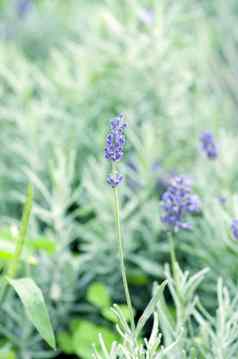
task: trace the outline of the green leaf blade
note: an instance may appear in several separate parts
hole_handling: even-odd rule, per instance
[[[31,184],[28,186],[26,200],[24,205],[22,218],[19,232],[14,255],[7,272],[7,277],[10,278],[14,278],[16,275],[19,262],[20,261],[24,245],[25,240],[27,233],[30,221],[31,211],[32,213],[33,197],[33,189],[31,185]]]
[[[91,284],[87,291],[87,300],[92,304],[96,306],[101,309],[108,308],[110,308],[111,304],[111,298],[108,290],[106,286],[102,283],[98,282],[95,282]]]
[[[34,326],[38,331],[42,338],[54,349],[56,349],[55,336],[51,324],[46,306],[43,295],[40,289],[36,284],[31,278],[23,278],[15,280],[11,279],[8,280],[10,284],[14,289],[18,295],[26,311],[27,316]]]
[[[166,285],[167,285],[167,281],[165,280],[162,284],[157,287],[153,296],[151,300],[145,309],[143,313],[138,321],[136,328],[136,334],[138,337],[145,324],[149,318],[153,313],[159,300],[159,298],[163,292]]]

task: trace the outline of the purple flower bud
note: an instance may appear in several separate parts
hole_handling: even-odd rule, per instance
[[[227,201],[227,198],[224,196],[222,195],[218,197],[218,200],[221,205],[225,205]]]
[[[162,222],[168,225],[171,229],[175,230],[182,229],[190,229],[192,228],[191,224],[184,222],[186,215],[195,213],[200,211],[201,206],[198,196],[192,193],[191,182],[189,178],[182,176],[176,176],[171,178],[169,185],[166,191],[162,196],[162,208],[164,213],[161,217]]]
[[[234,238],[237,239],[238,239],[238,219],[234,219],[232,222],[231,226],[231,230]]]
[[[203,151],[209,159],[213,160],[217,158],[218,156],[218,149],[216,144],[214,140],[214,137],[212,133],[208,131],[205,132],[200,135],[201,146]]]
[[[123,176],[118,173],[112,175],[109,175],[107,178],[107,183],[113,188],[117,187],[122,181],[123,180]]]

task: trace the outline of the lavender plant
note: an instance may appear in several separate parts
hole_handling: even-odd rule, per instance
[[[176,276],[176,265],[175,244],[174,239],[175,233],[181,230],[187,230],[192,229],[191,223],[185,222],[186,217],[191,214],[199,212],[201,207],[199,197],[195,194],[192,193],[191,181],[189,178],[182,176],[177,176],[171,179],[167,190],[162,196],[162,208],[164,213],[161,217],[161,221],[167,225],[170,243],[170,248],[171,258],[174,276]]]
[[[166,348],[161,345],[161,338],[159,331],[158,317],[156,313],[154,313],[154,323],[150,338],[145,340],[141,345],[139,338],[145,325],[155,310],[158,301],[164,289],[166,282],[162,283],[160,286],[156,286],[154,292],[153,297],[136,324],[135,323],[134,314],[127,280],[121,227],[120,220],[120,211],[117,187],[120,183],[113,181],[107,181],[113,189],[115,222],[115,225],[119,247],[120,265],[123,284],[127,303],[130,315],[130,328],[125,317],[119,307],[115,305],[114,308],[114,312],[118,320],[117,329],[123,341],[122,344],[114,343],[109,353],[103,340],[102,336],[100,336],[100,341],[102,354],[99,354],[96,349],[93,357],[98,359],[103,358],[117,358],[140,359],[153,358],[155,359],[166,358],[169,353],[173,350],[177,343],[175,342]],[[113,162],[113,175],[119,176],[117,171],[116,162],[122,159],[124,151],[125,139],[124,130],[126,126],[123,115],[120,115],[111,121],[111,130],[107,137],[105,152],[106,159]]]
[[[120,263],[122,277],[125,294],[128,307],[130,314],[131,329],[134,333],[135,329],[135,326],[133,309],[126,276],[126,270],[125,265],[123,243],[121,227],[120,218],[120,207],[117,187],[121,182],[123,178],[121,174],[118,173],[117,162],[123,158],[125,141],[125,136],[124,131],[126,127],[126,123],[124,121],[124,117],[121,113],[119,116],[114,118],[111,122],[111,129],[107,137],[105,151],[105,158],[112,162],[112,167],[113,175],[108,176],[107,180],[108,184],[112,187],[113,191],[113,199],[114,209],[115,223],[118,243],[119,247]]]
[[[138,295],[133,298],[133,308],[141,310],[146,302],[151,281],[164,279],[163,263],[168,261],[170,248],[158,215],[158,201],[165,186],[153,187],[155,179],[160,183],[163,175],[175,169],[180,173],[190,173],[195,180],[194,188],[203,203],[202,213],[194,218],[187,212],[182,217],[182,223],[193,226],[193,231],[178,229],[176,233],[176,254],[193,273],[205,266],[212,268],[206,282],[201,285],[202,297],[206,308],[212,311],[216,304],[215,294],[217,277],[221,274],[232,295],[236,288],[237,266],[237,242],[231,239],[231,221],[238,216],[230,210],[231,198],[237,190],[237,168],[234,164],[237,158],[236,103],[236,84],[234,75],[237,71],[237,31],[233,24],[236,17],[235,0],[214,2],[182,0],[178,2],[163,0],[156,2],[135,0],[120,2],[112,0],[105,2],[74,1],[73,12],[69,3],[44,1],[34,6],[14,32],[15,20],[11,21],[11,43],[2,42],[0,47],[1,59],[0,73],[2,94],[0,107],[1,165],[1,200],[0,204],[1,222],[1,259],[5,254],[5,237],[2,231],[7,227],[14,230],[19,211],[20,194],[28,179],[34,183],[35,191],[34,216],[29,236],[35,250],[31,252],[35,265],[27,263],[32,258],[27,255],[22,258],[47,297],[51,315],[57,332],[67,329],[74,316],[88,316],[92,321],[101,322],[101,317],[85,302],[84,293],[88,285],[97,278],[106,283],[114,300],[121,301],[121,293],[118,289],[119,275],[114,255],[115,249],[110,201],[110,191],[106,191],[105,167],[99,155],[102,144],[104,128],[100,119],[121,108],[125,108],[131,119],[127,135],[133,147],[129,157],[137,169],[140,191],[132,191],[127,184],[128,174],[121,163],[119,175],[125,177],[124,185],[120,187],[120,216],[125,225],[128,240],[124,242],[128,259],[127,280]],[[43,357],[49,354],[30,325],[26,322],[17,298],[11,295],[7,304],[8,319],[5,324],[5,314],[1,315],[0,322],[9,335],[9,343],[22,342],[17,355],[25,357]],[[213,133],[219,134],[219,161],[203,161],[197,145],[199,136],[205,128],[212,128]],[[160,160],[161,170],[156,174],[150,171],[155,160]],[[220,212],[217,196],[226,195],[227,201]],[[19,323],[25,322],[24,330],[17,332],[16,315]],[[34,62],[24,55],[21,45],[28,55],[34,53]],[[214,191],[214,181],[222,178],[222,187],[219,180]],[[119,180],[111,178],[111,185]],[[61,15],[67,13],[64,23]],[[206,175],[210,166],[211,176]],[[98,16],[89,16],[94,11]],[[95,182],[95,172],[99,178]],[[57,49],[51,46],[58,43]],[[217,42],[220,50],[216,51]]]

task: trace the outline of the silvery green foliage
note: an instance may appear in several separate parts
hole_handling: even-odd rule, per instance
[[[157,311],[155,310],[156,304],[164,288],[163,283],[162,286],[155,288],[155,293],[138,322],[134,333],[130,328],[121,310],[115,305],[113,310],[118,319],[117,331],[118,331],[122,340],[122,344],[113,343],[112,348],[108,351],[103,340],[102,336],[100,336],[100,342],[102,353],[101,355],[95,350],[93,357],[97,359],[119,358],[124,359],[165,359],[174,353],[180,340],[180,336],[172,343],[166,347],[163,346],[162,341],[162,336],[159,330],[159,319]],[[153,324],[150,336],[148,339],[141,340],[140,338],[143,334],[144,327],[147,321],[153,314]]]
[[[221,359],[225,358],[230,359],[236,358],[238,347],[238,313],[237,309],[238,299],[237,293],[233,298],[229,292],[226,286],[225,287],[221,278],[217,285],[217,293],[218,305],[215,317],[210,316],[200,304],[201,311],[196,313],[195,317],[199,325],[199,335],[197,338],[197,343],[200,353],[205,357],[209,359],[217,358]]]
[[[107,349],[103,341],[103,339],[100,335],[100,342],[103,355],[95,352],[93,356],[96,359],[112,359],[116,358],[127,359],[165,359],[170,357],[168,356],[175,352],[175,350],[180,338],[165,349],[161,342],[162,338],[161,334],[159,332],[159,325],[158,314],[155,313],[153,326],[150,338],[144,340],[144,343],[140,344],[134,342],[133,337],[133,333],[130,332],[126,335],[121,332],[123,340],[123,344],[113,343],[110,353]]]
[[[176,262],[174,264],[174,275],[173,277],[168,266],[166,269],[166,275],[168,282],[168,286],[174,302],[176,310],[176,317],[172,316],[168,306],[164,300],[162,290],[160,293],[157,304],[157,310],[153,309],[153,325],[149,338],[139,343],[135,344],[135,338],[121,312],[115,306],[114,310],[119,319],[117,328],[122,340],[122,344],[114,343],[109,351],[106,347],[102,337],[100,335],[101,353],[95,352],[94,359],[115,359],[119,358],[126,359],[192,359],[204,358],[212,359],[216,358],[221,359],[235,359],[238,348],[238,313],[237,309],[238,299],[238,295],[232,297],[220,278],[218,282],[217,287],[218,308],[217,306],[216,316],[212,317],[203,306],[196,292],[199,285],[209,270],[205,269],[191,276],[188,272],[183,273]]]
[[[163,262],[168,259],[169,245],[163,234],[158,212],[159,198],[156,185],[166,179],[166,175],[174,168],[183,173],[189,171],[194,178],[203,202],[203,217],[195,218],[194,231],[176,239],[176,251],[179,257],[184,254],[192,272],[207,265],[211,270],[208,278],[202,285],[205,303],[209,310],[214,308],[217,276],[221,274],[233,294],[238,268],[238,246],[229,236],[230,220],[238,214],[235,196],[237,177],[237,135],[232,125],[237,122],[237,110],[233,100],[237,95],[235,77],[237,70],[237,27],[233,26],[235,0],[228,1],[222,0],[216,1],[216,15],[208,17],[199,2],[190,0],[174,1],[160,0],[150,5],[157,19],[148,22],[141,0],[118,2],[118,0],[94,2],[95,11],[84,1],[76,1],[80,6],[69,19],[69,23],[74,24],[74,39],[80,37],[80,41],[75,41],[68,35],[61,37],[55,25],[55,2],[46,1],[47,16],[38,16],[39,29],[48,31],[44,24],[57,30],[57,40],[63,41],[58,49],[48,47],[51,37],[44,35],[44,41],[37,40],[48,48],[47,56],[39,57],[40,65],[33,63],[12,43],[0,43],[1,61],[0,69],[1,85],[0,122],[1,162],[1,199],[0,204],[1,224],[15,224],[22,189],[29,178],[36,188],[35,216],[31,231],[31,238],[45,233],[57,244],[57,252],[50,257],[44,253],[35,254],[37,265],[31,269],[46,293],[50,293],[55,324],[66,322],[77,298],[75,294],[77,286],[82,290],[89,281],[100,274],[110,285],[115,297],[121,299],[118,287],[119,276],[114,258],[115,248],[112,226],[110,195],[105,183],[107,168],[97,154],[102,153],[105,128],[104,120],[122,110],[128,114],[129,126],[128,141],[131,145],[132,160],[136,167],[138,182],[122,188],[122,216],[127,236],[125,243],[130,270],[135,268],[148,277],[164,279]],[[197,140],[202,130],[208,127],[215,132],[220,148],[221,161],[212,166],[198,155]],[[21,351],[29,356],[37,341],[37,350],[42,349],[37,337],[31,340],[31,327],[25,327],[22,333],[15,333],[15,323],[12,318],[3,329],[13,344],[16,334],[23,340],[18,340],[24,347]],[[76,266],[69,249],[69,242],[79,239],[80,267]],[[216,198],[222,194],[227,197],[228,205],[221,208]],[[218,40],[226,59],[225,65],[214,46]],[[153,172],[153,164],[162,159],[162,171]],[[20,323],[25,320],[19,315],[15,299],[11,299]],[[122,169],[130,178],[136,175],[130,167]],[[170,330],[162,335],[172,342]],[[69,213],[69,208],[75,204],[77,209]],[[83,275],[76,284],[78,271]],[[25,23],[27,29],[34,24]],[[138,298],[140,306],[145,300]],[[43,31],[35,31],[37,37]],[[88,217],[84,224],[79,221]],[[98,16],[87,16],[94,12]],[[37,357],[44,357],[41,351]],[[4,322],[5,312],[0,321]]]
[[[67,215],[66,211],[77,195],[77,187],[73,192],[71,189],[74,167],[74,159],[73,155],[66,156],[59,148],[57,152],[52,156],[49,171],[49,188],[31,168],[25,168],[24,170],[27,175],[31,179],[36,191],[36,200],[34,204],[34,213],[33,224],[30,235],[32,241],[37,240],[39,221],[48,225],[48,229],[45,233],[45,237],[51,240],[55,248],[51,255],[41,252],[37,257],[37,253],[33,253],[33,259],[29,255],[28,271],[34,277],[42,288],[47,298],[49,311],[53,319],[53,324],[55,328],[66,323],[75,301],[75,292],[77,284],[78,263],[77,259],[73,257],[69,249],[69,245],[74,235],[74,228],[72,219],[73,215]],[[36,334],[31,324],[26,320],[25,315],[16,298],[11,294],[0,312],[0,324],[4,323],[4,326],[0,325],[0,334],[9,340],[12,346],[17,349],[19,358],[46,358],[55,357],[55,352],[47,349],[43,349],[39,335]],[[20,202],[22,197],[17,193]],[[8,320],[4,320],[7,314]],[[24,329],[21,328],[24,321]],[[24,267],[19,269],[24,270]]]
[[[238,315],[237,306],[238,296],[231,293],[223,284],[222,279],[219,279],[217,285],[217,298],[218,306],[214,317],[207,312],[196,293],[197,288],[209,270],[205,269],[190,277],[188,272],[183,273],[176,262],[174,264],[174,277],[172,277],[169,268],[166,269],[166,276],[168,279],[168,285],[174,301],[176,309],[176,319],[173,320],[164,301],[158,302],[158,310],[160,317],[163,336],[165,343],[169,343],[174,340],[183,327],[183,331],[181,341],[182,345],[181,349],[184,354],[184,358],[217,358],[222,359],[224,358],[231,359],[235,358],[238,347],[237,341],[238,337]],[[170,358],[181,358],[178,353]],[[196,319],[197,325],[193,326]]]
[[[158,217],[158,198],[153,194],[154,186],[164,173],[152,171],[155,162],[162,159],[165,172],[181,164],[180,172],[188,169],[202,182],[199,188],[202,194],[207,194],[207,177],[199,175],[205,172],[208,166],[197,158],[197,137],[208,123],[215,131],[222,122],[222,110],[217,117],[217,107],[220,102],[216,95],[206,93],[208,72],[204,71],[205,61],[198,56],[206,45],[204,41],[197,43],[200,33],[200,24],[206,24],[206,17],[198,3],[183,0],[178,3],[163,1],[150,5],[157,20],[149,24],[144,22],[144,9],[139,0],[118,5],[116,0],[95,4],[98,16],[76,22],[80,28],[80,41],[65,41],[63,50],[52,49],[49,57],[42,66],[30,62],[20,51],[9,45],[1,45],[1,62],[0,73],[2,81],[2,101],[0,105],[1,137],[2,196],[0,206],[1,214],[5,216],[17,209],[16,188],[20,191],[26,180],[26,175],[37,183],[38,197],[36,232],[40,232],[41,222],[51,229],[51,223],[64,229],[64,233],[58,235],[66,238],[65,243],[80,237],[81,259],[85,267],[81,269],[87,277],[93,266],[92,277],[101,274],[115,273],[114,282],[119,278],[114,270],[115,262],[109,254],[114,251],[110,200],[104,199],[108,192],[104,183],[104,177],[107,173],[106,165],[97,159],[102,151],[105,128],[102,119],[110,118],[117,111],[123,109],[128,115],[130,130],[128,141],[133,148],[131,160],[136,165],[138,176],[127,168],[123,172],[138,180],[133,189],[129,186],[123,190],[122,196],[129,199],[123,203],[123,218],[129,238],[126,242],[129,261],[150,276],[163,277],[163,272],[160,264],[169,253],[168,244],[159,237],[161,226]],[[212,261],[214,248],[211,236],[206,235],[212,248],[208,255],[200,240],[178,241],[178,251],[186,250],[191,253],[195,244],[202,259]],[[228,161],[237,156],[235,146],[229,146],[237,140],[229,137],[226,146],[225,170],[220,165],[216,176],[225,175],[230,178],[235,169]],[[61,171],[62,186],[53,184],[52,173]],[[68,177],[69,166],[64,166],[63,162],[70,163],[73,155],[75,159],[75,172]],[[65,212],[76,198],[77,209],[72,216]],[[80,195],[72,197],[72,187],[80,182]],[[91,220],[82,225],[74,219],[91,216]],[[50,231],[52,236],[58,240],[55,230]],[[223,108],[228,100],[224,93]],[[229,268],[224,262],[225,271],[230,272]],[[218,140],[226,138],[222,132]],[[195,163],[197,170],[191,167]],[[230,256],[228,250],[226,258]],[[184,153],[188,154],[185,160]]]
[[[188,271],[183,272],[175,259],[172,259],[172,271],[167,265],[165,269],[165,274],[168,281],[168,285],[175,307],[175,317],[171,316],[171,313],[165,299],[161,297],[157,307],[161,324],[164,342],[169,346],[180,334],[181,336],[178,350],[172,358],[176,359],[183,358],[190,358],[195,351],[196,353],[196,347],[194,344],[194,335],[195,329],[192,323],[192,319],[197,311],[198,299],[196,291],[208,271],[206,268],[191,276]]]
[[[166,269],[166,274],[169,290],[173,298],[176,310],[176,318],[172,317],[169,309],[164,299],[163,290],[154,289],[154,293],[152,299],[139,320],[137,325],[135,335],[130,329],[123,315],[116,306],[114,310],[118,318],[118,322],[117,329],[122,339],[122,344],[114,344],[111,349],[111,353],[108,352],[101,336],[100,339],[101,347],[104,355],[97,353],[93,354],[95,358],[102,359],[112,358],[135,359],[162,359],[171,358],[175,359],[186,358],[190,358],[195,346],[193,348],[193,338],[189,328],[192,316],[196,313],[196,308],[197,300],[195,292],[208,270],[205,269],[190,277],[188,272],[183,273],[175,260],[173,266],[174,275],[173,277],[168,266]],[[153,315],[153,324],[149,338],[138,343],[138,337],[143,337],[143,330],[146,323],[151,315]]]

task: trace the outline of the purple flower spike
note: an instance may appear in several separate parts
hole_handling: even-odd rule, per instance
[[[124,131],[127,126],[125,122],[124,121],[124,116],[123,114],[119,114],[118,116],[111,120],[111,128],[109,133],[107,136],[106,140],[105,153],[105,157],[106,159],[114,162],[119,161],[122,159],[124,153],[125,137]]]
[[[107,183],[113,188],[117,187],[122,181],[123,180],[123,176],[118,173],[116,173],[116,174],[108,176],[107,179]]]
[[[203,133],[202,134],[200,137],[202,148],[203,151],[209,159],[213,160],[217,158],[218,156],[218,149],[216,144],[214,140],[214,137],[212,133],[208,131],[207,131]]]
[[[238,239],[238,219],[234,219],[232,222],[231,226],[231,230],[234,238],[237,239]]]
[[[125,135],[124,131],[127,126],[124,120],[124,114],[119,114],[118,116],[112,119],[110,126],[110,130],[107,136],[106,140],[106,144],[104,152],[105,152],[105,158],[110,161],[115,162],[120,161],[123,157],[124,153],[125,139]],[[124,176],[117,172],[107,177],[107,182],[112,188],[116,188],[122,181]],[[114,169],[115,171],[115,164]]]
[[[191,224],[184,222],[185,217],[186,215],[196,213],[200,211],[200,201],[197,195],[193,194],[192,195],[191,182],[187,177],[181,176],[174,176],[170,181],[167,191],[163,194],[162,199],[162,208],[164,212],[163,216],[161,218],[162,222],[166,224],[173,230],[185,229],[185,230],[193,228]]]

